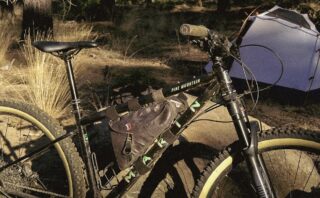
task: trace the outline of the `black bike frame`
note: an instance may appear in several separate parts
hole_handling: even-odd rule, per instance
[[[72,100],[72,107],[76,123],[78,133],[70,132],[61,136],[39,148],[33,152],[25,155],[14,161],[0,168],[0,172],[16,164],[17,164],[44,152],[48,149],[54,146],[54,144],[72,136],[79,137],[80,146],[81,148],[80,152],[86,166],[90,188],[95,198],[96,197],[100,197],[98,186],[98,174],[94,171],[92,159],[92,155],[87,132],[84,126],[85,125],[105,118],[105,111],[99,112],[87,117],[82,118],[81,107],[76,84],[71,59],[73,57],[65,55],[63,58],[65,62]],[[190,80],[163,89],[163,96],[168,97],[180,93],[192,88],[201,86],[204,84],[216,85],[212,75],[204,75],[195,77]],[[179,125],[184,126],[202,107],[207,100],[210,99],[210,94],[204,94],[204,96],[194,101],[193,105],[176,121],[176,125],[172,126],[172,132],[177,135],[185,129]],[[121,184],[112,191],[111,195],[114,195],[117,191],[117,195],[122,194],[128,190],[128,186],[131,186],[138,177],[139,179],[139,174],[137,174],[129,183]],[[139,103],[142,105],[153,102],[153,99],[151,95],[147,95],[139,98]],[[116,110],[120,113],[128,111],[128,104],[126,103],[115,106]],[[160,149],[150,149],[155,152]]]
[[[167,97],[177,94],[192,88],[207,84],[207,87],[203,94],[193,101],[193,102],[185,112],[176,119],[169,130],[177,139],[187,126],[193,119],[198,112],[203,108],[205,104],[219,89],[218,84],[213,75],[209,76],[203,76],[195,77],[193,80],[184,82],[174,86],[163,89],[163,95]],[[141,175],[135,166],[133,167],[126,176],[126,180],[122,180],[119,185],[116,186],[108,196],[109,197],[115,197],[120,196],[127,192],[130,188],[138,179]],[[160,147],[156,143],[143,155],[151,158],[150,162],[145,165],[151,164],[157,159],[153,157],[157,157],[159,152],[164,152],[169,145],[165,147]],[[151,96],[141,97],[143,98],[139,101],[143,101],[141,105],[152,102]]]
[[[204,107],[205,103],[213,97],[220,89],[221,100],[227,107],[232,119],[241,144],[243,145],[243,152],[259,195],[261,197],[274,197],[268,177],[264,165],[262,158],[257,151],[256,135],[251,126],[246,112],[238,95],[232,86],[232,82],[227,71],[224,67],[223,58],[215,56],[213,70],[213,74],[209,75],[195,77],[191,80],[166,88],[162,89],[162,93],[166,97],[180,93],[192,88],[207,85],[205,91],[196,99],[193,102],[185,112],[177,118],[170,128],[170,132],[177,138],[194,118],[199,111]],[[65,62],[72,100],[73,111],[75,118],[78,133],[76,134],[81,145],[81,155],[84,161],[88,175],[88,181],[94,197],[101,197],[98,187],[98,173],[93,169],[94,165],[92,159],[92,154],[87,133],[83,125],[105,118],[106,111],[98,112],[88,117],[82,118],[80,103],[71,61],[73,56],[66,54],[62,57]],[[137,180],[141,175],[139,171],[135,166],[136,162],[127,175],[111,192],[107,197],[115,197],[120,196],[126,192]],[[46,149],[52,146],[57,142],[69,137],[74,134],[71,133],[60,137],[44,146],[35,152],[22,157],[15,161],[5,166],[0,168],[0,171],[44,151]],[[150,164],[157,160],[155,154],[164,151],[169,145],[162,147],[155,144],[143,155],[151,158]],[[142,105],[155,101],[151,94],[138,98],[139,103]],[[128,103],[115,106],[115,109],[120,113],[128,111]]]
[[[268,177],[267,172],[266,174],[263,161],[257,150],[256,133],[253,129],[240,99],[236,92],[233,88],[228,71],[224,69],[223,65],[222,58],[217,57],[217,60],[214,60],[214,73],[217,75],[210,76],[211,80],[206,81],[209,83],[202,95],[198,97],[182,115],[178,117],[171,127],[170,131],[177,137],[182,133],[189,123],[191,123],[197,114],[204,106],[206,102],[215,95],[220,88],[222,98],[218,99],[218,100],[223,102],[226,106],[233,120],[234,125],[241,144],[242,146],[245,158],[254,181],[255,187],[257,188],[259,196],[269,198],[274,197]],[[112,190],[108,197],[115,197],[123,195],[137,180],[140,176],[139,172],[134,166],[126,176],[126,180],[122,180],[119,185]],[[164,95],[168,96],[173,95],[186,90],[180,85],[178,86],[174,86],[168,89],[164,89]],[[167,148],[161,148],[155,143],[144,156],[153,157],[157,153],[165,150]],[[183,85],[190,83],[192,84],[192,80],[187,82],[181,84]],[[198,82],[200,78],[195,78]],[[148,95],[147,98],[151,98]],[[149,99],[148,102],[152,102]]]

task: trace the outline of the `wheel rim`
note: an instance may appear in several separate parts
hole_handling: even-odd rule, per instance
[[[40,132],[41,130],[50,141],[54,140],[55,138],[48,128],[36,119],[36,118],[29,114],[14,108],[7,107],[3,106],[0,106],[0,116],[9,116],[18,118],[24,121],[24,122],[28,122],[38,129]],[[73,189],[71,175],[68,162],[66,157],[60,145],[55,143],[54,147],[61,161],[66,174],[68,189],[67,195],[65,196],[72,197],[73,197]],[[3,140],[3,136],[0,142],[1,151],[5,149],[3,147],[2,149],[4,138]],[[21,150],[20,148],[20,153],[18,154],[21,154]],[[20,137],[21,135],[21,130],[20,132]],[[25,138],[28,139],[29,137]]]
[[[275,173],[283,171],[278,166],[270,167],[278,158],[281,160],[289,163],[291,159],[281,158],[281,156],[285,156],[289,155],[292,156],[296,155],[297,163],[296,169],[296,173],[298,173],[298,169],[307,165],[302,163],[310,162],[310,158],[314,158],[310,151],[312,150],[317,156],[313,165],[308,164],[309,170],[311,176],[305,181],[308,183],[312,177],[316,177],[314,175],[319,175],[319,169],[320,159],[319,155],[320,149],[320,143],[314,141],[296,138],[279,138],[275,139],[272,139],[260,141],[258,145],[259,151],[263,153],[263,157],[266,163],[267,168],[274,170]],[[219,176],[224,175],[230,171],[234,172],[233,165],[236,161],[233,156],[229,156],[220,163],[210,175],[206,181],[200,193],[200,197],[217,197],[217,190],[213,193],[213,189],[220,189],[221,193],[223,188],[227,188],[228,179],[232,179],[231,172],[223,178]],[[312,193],[319,193],[314,191],[309,193],[300,192],[299,190],[288,193],[287,197],[297,197],[304,197]],[[295,179],[294,180],[291,185],[292,185],[292,190],[299,186],[295,182],[302,176],[298,174],[294,174],[290,177]],[[224,192],[233,190],[235,194],[239,192],[236,191],[239,190],[245,193],[246,189],[242,189],[242,184],[237,184],[240,189],[229,189]],[[319,189],[320,182],[320,177],[318,177],[316,182],[318,182],[315,190]],[[271,177],[272,183],[276,186],[280,184],[274,184],[276,180]],[[303,191],[310,186],[310,184],[305,184]],[[232,197],[229,192],[229,195],[225,195],[226,193],[220,197]],[[220,185],[213,188],[212,187],[214,184],[215,186],[217,181]],[[282,196],[283,192],[278,192],[277,189],[275,191]],[[249,176],[249,171],[247,174],[243,175],[244,177]],[[267,162],[269,158],[274,158],[269,161],[271,162]],[[277,177],[278,180],[281,180],[280,177]],[[308,158],[304,155],[308,154]],[[239,197],[239,193],[238,195],[234,197]],[[241,178],[245,180],[247,178]],[[279,157],[275,158],[274,156]],[[308,174],[305,176],[308,177]],[[229,183],[230,186],[230,180]]]

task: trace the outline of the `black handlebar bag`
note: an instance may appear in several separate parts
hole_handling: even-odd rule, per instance
[[[156,139],[163,133],[170,128],[171,124],[173,123],[179,112],[181,112],[185,110],[187,106],[186,97],[173,97],[160,103],[152,104],[146,107],[143,107],[136,111],[132,111],[125,115],[120,117],[118,120],[109,122],[109,128],[110,126],[112,144],[118,166],[122,170],[130,166],[141,156],[147,151],[150,146],[154,144]]]

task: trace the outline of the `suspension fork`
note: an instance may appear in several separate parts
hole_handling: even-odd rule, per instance
[[[232,118],[238,137],[240,142],[243,146],[244,150],[242,151],[254,182],[254,183],[258,196],[262,198],[275,198],[274,192],[271,185],[261,154],[258,153],[257,133],[260,129],[259,124],[251,124],[249,121],[248,116],[242,103],[240,99],[232,85],[232,82],[228,73],[228,71],[223,68],[223,61],[221,57],[216,57],[214,61],[214,69],[218,77],[218,80],[221,86],[222,96],[227,105],[228,111]]]
[[[72,101],[72,106],[75,119],[77,128],[79,135],[78,135],[81,148],[81,155],[83,158],[89,178],[88,179],[90,190],[92,191],[94,198],[98,198],[102,196],[99,192],[97,185],[97,180],[95,172],[91,158],[92,153],[90,147],[87,133],[83,126],[82,126],[80,122],[81,120],[81,111],[80,102],[76,85],[73,69],[71,61],[72,57],[72,56],[66,54],[62,57],[65,62],[67,73],[68,80],[70,88],[71,95]]]

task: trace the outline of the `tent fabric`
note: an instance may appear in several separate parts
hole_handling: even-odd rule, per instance
[[[287,10],[276,6],[268,11],[254,17],[251,25],[243,37],[240,46],[240,55],[242,60],[252,71],[258,81],[267,84],[273,84],[278,80],[281,74],[281,78],[277,83],[278,86],[292,89],[304,92],[312,91],[320,89],[320,68],[318,68],[320,64],[319,59],[320,55],[319,52],[320,46],[319,33],[314,25],[310,20],[307,15],[303,15],[295,11]],[[234,62],[230,72],[231,77],[239,79],[245,79],[244,71],[238,62]],[[277,56],[279,56],[283,62],[283,69]]]
[[[298,13],[293,11],[280,8],[278,8],[274,10],[266,14],[266,15],[274,17],[283,19],[295,24],[299,25],[305,28],[309,29],[311,28],[310,25],[302,15]]]

